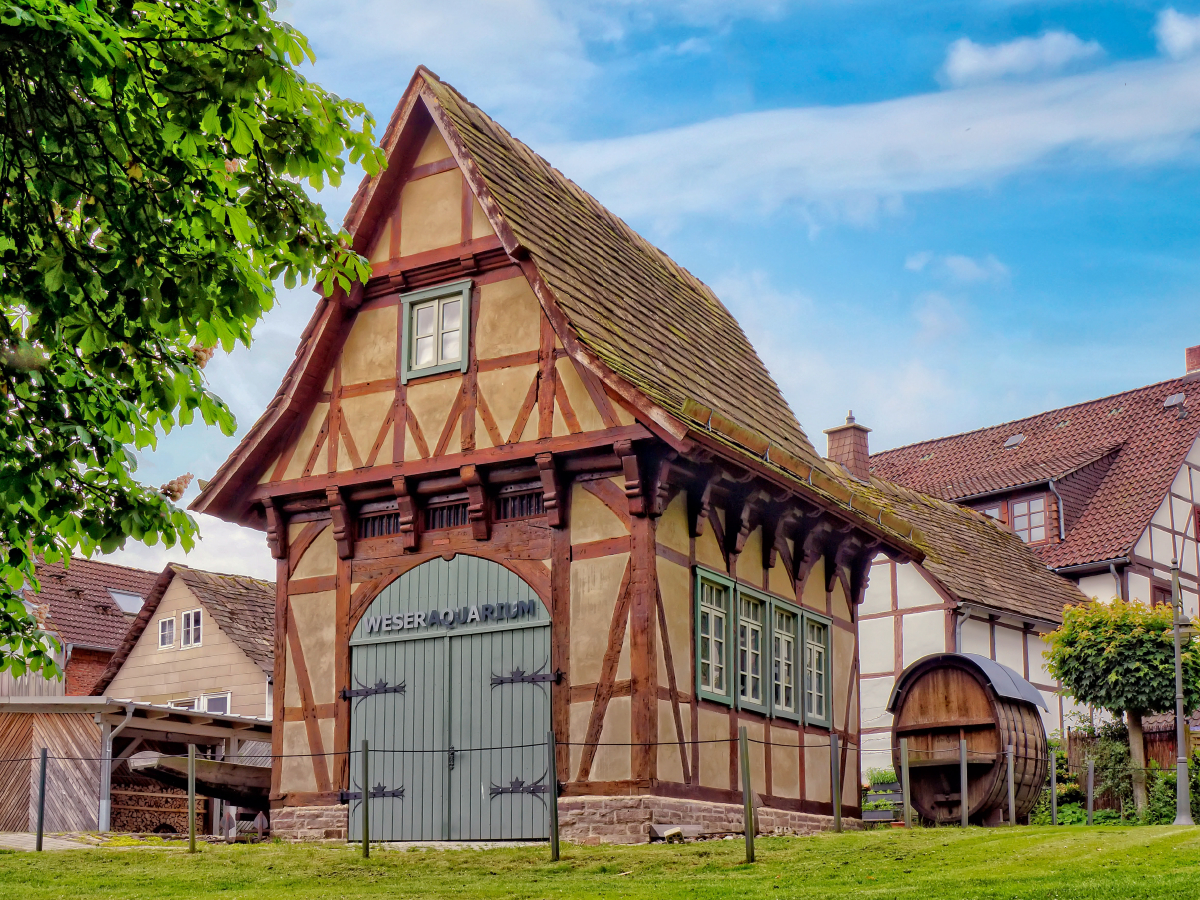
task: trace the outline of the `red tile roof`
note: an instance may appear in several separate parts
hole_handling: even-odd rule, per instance
[[[78,644],[114,650],[122,641],[132,622],[115,601],[109,590],[135,594],[145,599],[157,578],[157,573],[94,560],[72,559],[66,567],[61,563],[40,563],[36,569],[41,590],[36,594],[26,590],[26,598],[30,603],[47,607],[45,627],[56,634],[66,643]]]
[[[1065,476],[1110,456],[1111,463],[1091,498],[1069,515],[1066,540],[1033,548],[1048,565],[1056,568],[1123,557],[1130,552],[1166,494],[1200,428],[1200,380],[1193,376],[1167,381],[980,430],[917,443],[871,455],[871,474],[947,500],[1003,492]],[[1183,407],[1164,407],[1164,399],[1183,392],[1187,398]],[[1006,450],[1005,443],[1018,434],[1024,439]]]

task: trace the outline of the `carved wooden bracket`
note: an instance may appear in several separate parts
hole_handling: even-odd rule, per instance
[[[482,475],[473,464],[460,467],[460,476],[467,488],[468,498],[468,521],[471,525],[473,537],[477,540],[487,540],[490,535],[490,513],[486,488]]]
[[[869,576],[873,560],[882,545],[877,539],[864,544],[858,554],[850,560],[848,567],[850,576],[849,581],[850,598],[854,605],[861,604],[865,597],[865,592],[869,584]]]
[[[690,536],[699,537],[703,534],[706,521],[709,517],[711,506],[711,496],[714,485],[714,479],[710,472],[704,479],[702,484],[694,486],[688,490],[687,503],[687,510]]]
[[[410,493],[406,480],[404,476],[396,476],[392,479],[399,515],[399,531],[401,548],[405,552],[414,552],[417,547],[416,515],[417,511],[415,499]]]
[[[340,559],[349,559],[353,557],[354,548],[353,533],[353,524],[350,519],[349,512],[338,488],[329,486],[326,490],[326,495],[332,519],[333,533]]]
[[[833,582],[861,551],[864,545],[863,539],[857,534],[848,534],[842,533],[839,538],[835,538],[836,542],[832,541],[827,545],[826,554],[825,588],[827,592],[832,590]],[[834,527],[835,533],[844,530]],[[847,531],[850,526],[844,526]]]
[[[365,285],[361,282],[355,282],[351,287],[350,291],[342,293],[339,298],[341,305],[345,308],[352,311],[358,309],[363,302]]]
[[[649,510],[644,493],[639,468],[638,459],[632,447],[632,441],[617,441],[613,446],[615,455],[620,459],[625,480],[624,490],[629,506],[629,511],[632,516],[645,516]]]
[[[832,523],[826,517],[806,517],[801,523],[797,532],[794,559],[795,570],[793,576],[798,585],[803,584],[817,561],[824,554],[824,547],[833,531]]]
[[[559,478],[552,454],[546,453],[534,456],[538,466],[543,489],[543,504],[547,517],[548,526],[555,528],[564,527],[566,523],[564,514]]]
[[[674,461],[678,454],[674,450],[666,452],[654,467],[650,489],[650,505],[649,514],[654,517],[661,516],[677,493],[679,489],[673,477],[674,471]]]
[[[768,508],[761,517],[763,531],[761,544],[762,554],[762,565],[764,569],[770,569],[775,567],[778,557],[779,521],[779,511],[774,508]]]
[[[275,505],[271,498],[266,498],[263,502],[267,525],[267,540],[273,559],[286,559],[288,555],[288,536],[286,524],[282,513]]]

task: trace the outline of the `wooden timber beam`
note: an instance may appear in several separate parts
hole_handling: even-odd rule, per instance
[[[333,523],[333,535],[337,546],[339,558],[344,559],[349,559],[353,557],[353,547],[354,543],[353,526],[347,507],[338,488],[331,485],[326,491],[326,496]]]
[[[553,528],[561,528],[566,526],[566,520],[560,480],[553,453],[538,454],[535,458],[543,488],[543,504],[547,518],[547,524]]]
[[[273,559],[286,559],[288,555],[288,538],[286,522],[284,517],[271,498],[265,498],[264,503],[264,511],[267,524],[267,540]]]
[[[416,503],[409,486],[407,479],[403,476],[395,476],[392,480],[399,513],[399,530],[401,549],[407,553],[415,552],[417,546],[416,511]]]
[[[629,512],[631,516],[644,516],[648,513],[649,509],[643,488],[638,458],[629,439],[615,442],[613,446],[614,452],[620,461],[624,478],[624,492],[627,498],[629,506]]]
[[[472,536],[477,540],[488,540],[490,536],[490,512],[488,496],[483,475],[473,464],[461,467],[460,475],[466,487],[468,496],[468,521],[472,530]]]

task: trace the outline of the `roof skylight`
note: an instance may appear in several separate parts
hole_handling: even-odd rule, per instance
[[[1025,439],[1025,434],[1019,433],[1009,437],[1004,444],[1004,449],[1011,449],[1022,443]]]

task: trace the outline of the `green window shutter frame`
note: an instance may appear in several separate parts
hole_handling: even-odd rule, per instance
[[[737,595],[735,582],[726,576],[711,570],[698,566],[694,570],[694,620],[695,624],[694,645],[696,677],[695,688],[698,696],[724,705],[733,706],[735,701],[736,658],[734,645],[736,640],[736,611]],[[724,641],[725,690],[720,694],[702,685],[702,659],[701,600],[704,581],[722,588],[726,591],[727,602],[723,637]]]
[[[769,595],[737,584],[734,590],[736,613],[734,625],[735,647],[735,673],[734,695],[738,708],[761,713],[767,715],[772,715],[773,675],[773,658],[771,654],[773,609],[774,599]],[[768,661],[768,665],[764,668],[760,665],[761,693],[761,703],[741,696],[741,669],[740,665],[741,633],[743,620],[742,609],[743,598],[760,605],[763,613],[763,620],[760,624],[763,640],[762,658]]]
[[[470,354],[471,292],[472,280],[466,279],[400,295],[401,335],[400,347],[401,357],[401,382],[406,384],[412,379],[452,371],[467,372]],[[433,300],[444,299],[458,295],[463,300],[461,325],[462,333],[460,361],[424,367],[417,370],[410,369],[413,330],[412,317],[414,306]],[[435,327],[435,339],[441,331]]]
[[[802,673],[803,696],[800,704],[805,724],[826,728],[832,728],[832,702],[833,698],[832,681],[833,668],[832,649],[832,621],[829,617],[814,613],[804,609],[801,621],[801,638],[798,651],[800,657]],[[808,626],[810,622],[822,625],[824,629],[824,716],[817,716],[808,711],[807,699],[810,682],[809,672],[805,657],[808,640]]]

